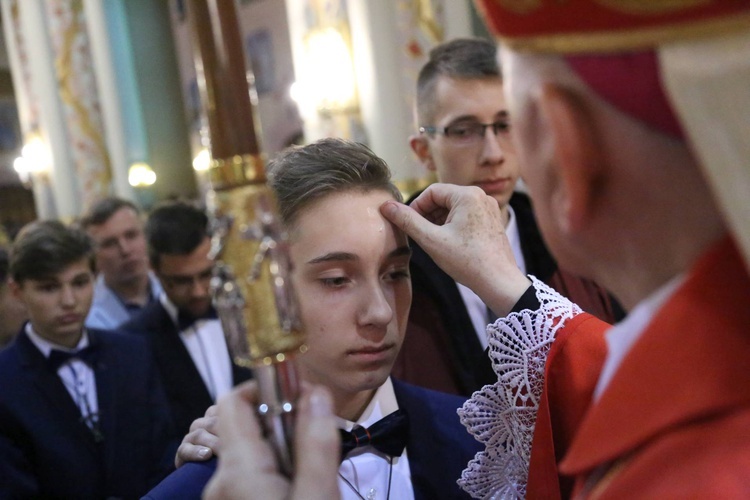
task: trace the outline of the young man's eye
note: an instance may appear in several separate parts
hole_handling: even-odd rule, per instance
[[[463,138],[471,136],[476,135],[476,131],[477,127],[476,124],[456,124],[446,128],[446,135],[458,138]]]
[[[141,233],[141,231],[136,229],[131,229],[133,230],[126,231],[124,234],[124,238],[128,240],[133,240],[139,237]]]
[[[44,283],[46,284],[42,284],[37,287],[39,291],[46,292],[53,292],[59,289],[60,288],[59,284],[55,283]]]
[[[341,287],[345,285],[349,282],[348,278],[342,277],[334,277],[332,278],[321,278],[321,282],[324,286],[329,287],[336,288]]]
[[[510,131],[510,123],[506,120],[499,121],[492,124],[492,126],[493,130],[496,135],[499,133],[506,133]]]
[[[408,269],[397,269],[399,270],[394,270],[388,273],[387,276],[388,279],[393,281],[406,279],[410,279],[410,274]]]
[[[80,288],[84,287],[90,284],[92,280],[90,276],[86,276],[86,277],[77,278],[72,282],[73,286]]]
[[[98,244],[99,249],[105,250],[113,248],[117,246],[117,240],[115,239],[108,239],[103,241]]]

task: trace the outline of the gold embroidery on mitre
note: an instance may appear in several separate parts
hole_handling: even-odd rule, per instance
[[[527,14],[534,10],[538,9],[542,5],[542,0],[496,0],[502,7],[517,14]]]
[[[548,34],[523,37],[505,37],[501,35],[497,37],[500,43],[511,49],[524,52],[553,53],[569,54],[574,53],[601,53],[647,49],[663,43],[729,34],[733,32],[750,30],[750,12],[709,19],[664,26],[629,29],[622,31],[606,31],[582,33],[577,32]]]
[[[614,10],[630,14],[642,14],[646,15],[651,14],[657,15],[690,8],[698,6],[710,4],[714,0],[594,0],[598,3]]]

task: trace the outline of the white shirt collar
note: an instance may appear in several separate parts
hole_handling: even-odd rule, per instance
[[[86,347],[89,345],[88,333],[84,327],[81,338],[75,348],[70,348],[50,341],[40,336],[33,328],[31,322],[27,322],[25,328],[25,332],[31,341],[39,350],[43,354],[45,358],[49,356],[52,349],[56,349],[68,352],[74,352]]]
[[[507,207],[508,213],[508,221],[505,228],[505,232],[508,239],[518,267],[524,275],[526,272],[526,266],[521,247],[520,237],[517,220],[513,209],[508,203]]]
[[[178,318],[178,310],[177,306],[172,303],[168,298],[166,293],[161,293],[159,297],[160,302],[176,326],[179,325]]]
[[[351,430],[356,424],[367,428],[384,417],[399,409],[392,382],[390,376],[376,391],[371,400],[358,420],[354,422],[341,418],[337,418],[339,427],[346,430]]]
[[[594,393],[594,400],[597,400],[606,389],[614,375],[631,348],[640,337],[660,309],[685,280],[685,274],[680,274],[663,285],[635,306],[622,321],[611,327],[606,334],[608,349],[607,357]]]

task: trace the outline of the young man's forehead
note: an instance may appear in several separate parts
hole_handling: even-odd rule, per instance
[[[441,113],[444,109],[454,107],[460,104],[468,103],[481,98],[490,98],[492,93],[497,94],[503,92],[504,81],[498,77],[457,79],[444,77],[436,85],[434,98],[431,108],[435,114]],[[494,104],[499,110],[504,107],[503,102],[499,100]]]
[[[353,252],[341,251],[332,251],[308,260],[307,264],[335,263],[348,262],[357,262],[361,260],[359,254]],[[399,246],[392,250],[385,256],[385,260],[392,260],[404,257],[410,257],[412,252],[408,244],[401,246]]]
[[[110,226],[116,222],[120,222],[121,223],[127,221],[132,222],[132,225],[140,227],[142,223],[141,217],[136,210],[128,206],[123,206],[111,214],[109,218],[102,222],[97,224],[92,224],[87,228],[94,231],[103,229]]]
[[[89,256],[84,256],[80,259],[69,263],[63,266],[60,270],[33,276],[28,276],[27,280],[40,281],[59,281],[67,278],[74,279],[79,276],[90,274],[92,271],[92,266]]]

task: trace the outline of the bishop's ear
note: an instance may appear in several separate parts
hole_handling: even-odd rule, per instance
[[[553,145],[558,179],[558,192],[554,194],[556,203],[560,209],[556,212],[562,219],[557,222],[570,231],[578,231],[586,225],[593,214],[598,190],[602,179],[602,145],[596,130],[588,103],[577,93],[551,83],[543,86],[540,101],[540,111],[544,114]]]

